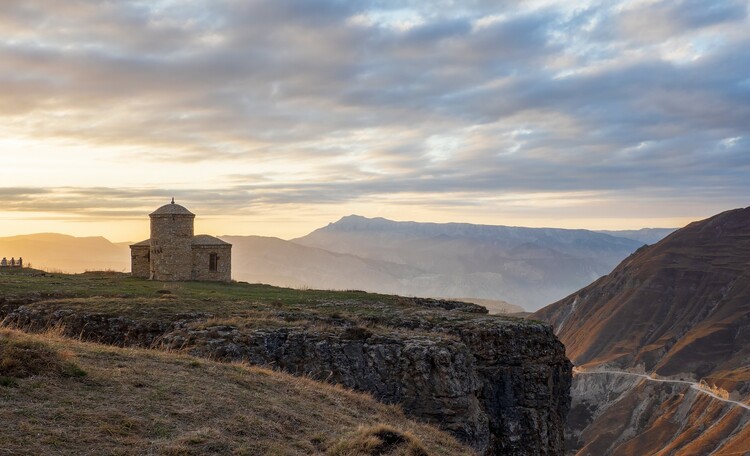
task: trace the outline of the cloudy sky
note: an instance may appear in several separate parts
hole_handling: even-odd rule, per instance
[[[648,226],[675,226],[731,208],[750,205],[750,25],[748,1],[566,1],[438,0],[420,1],[252,0],[158,1],[30,0],[0,4],[0,235],[53,231],[82,235],[102,234],[116,241],[147,238],[147,213],[173,197],[198,214],[197,229],[213,234],[261,234],[290,238],[352,213],[406,220],[618,229]]]

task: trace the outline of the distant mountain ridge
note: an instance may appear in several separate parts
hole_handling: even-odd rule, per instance
[[[372,260],[302,245],[276,238],[259,236],[221,236],[221,239],[233,245],[233,277],[238,280],[298,288],[304,287],[341,290],[350,289],[358,289],[388,293],[395,293],[403,288],[409,279],[423,273],[407,266]]]
[[[649,245],[658,242],[673,232],[677,230],[677,228],[644,228],[636,230],[597,230],[597,232],[619,237],[635,240]]]
[[[369,259],[404,265],[424,273],[410,280],[407,290],[418,295],[450,297],[472,296],[476,298],[502,300],[533,310],[609,272],[618,262],[644,244],[640,242],[586,230],[575,230],[551,228],[533,228],[453,223],[396,222],[382,218],[368,218],[352,214],[291,242],[307,246]]]

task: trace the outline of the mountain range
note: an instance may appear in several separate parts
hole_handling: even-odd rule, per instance
[[[396,264],[408,267],[408,275],[400,274],[403,284],[392,292],[430,296],[499,299],[531,309],[536,309],[608,273],[618,262],[643,245],[641,241],[584,230],[477,225],[456,223],[439,224],[435,223],[397,222],[385,219],[349,216],[293,241],[298,244],[344,254],[352,255],[382,264]]]
[[[573,385],[573,411],[569,417],[570,442],[576,444],[578,455],[624,454],[746,454],[736,450],[750,452],[750,381],[750,208],[728,211],[678,230],[654,245],[641,248],[622,262],[608,275],[534,314],[533,318],[550,322],[566,348],[567,356],[579,367]]]
[[[586,230],[497,226],[450,223],[397,222],[381,218],[368,218],[352,215],[292,241],[260,236],[222,236],[223,240],[233,244],[233,277],[237,280],[300,288],[351,289],[405,295],[474,300],[497,312],[533,310],[558,299],[609,272],[618,262],[643,245],[645,240],[672,231],[663,229],[602,233]],[[97,269],[130,270],[128,243],[112,243],[101,237],[78,238],[59,234],[40,234],[0,238],[0,255],[23,256],[36,267],[72,272]]]

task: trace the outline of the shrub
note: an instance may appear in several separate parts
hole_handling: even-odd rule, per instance
[[[62,377],[83,377],[87,373],[67,358],[69,357],[55,350],[46,344],[17,337],[9,332],[0,332],[0,386],[14,386],[18,383],[14,380],[39,375],[52,375]]]
[[[328,456],[354,456],[358,455],[381,456],[430,456],[417,437],[409,432],[403,432],[386,425],[376,425],[374,426],[362,427],[350,438],[340,441],[328,451]]]

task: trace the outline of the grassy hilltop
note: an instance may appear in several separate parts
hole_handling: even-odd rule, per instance
[[[204,454],[269,455],[318,454],[340,455],[373,454],[413,456],[471,454],[470,450],[439,429],[407,419],[398,406],[381,404],[368,395],[307,379],[244,364],[217,362],[172,351],[121,348],[65,338],[61,327],[35,335],[11,329],[0,329],[0,423],[0,455],[31,454],[131,454],[200,455]],[[28,308],[77,310],[91,314],[117,315],[143,322],[170,321],[186,313],[196,319],[196,325],[234,324],[242,327],[325,326],[321,321],[364,318],[384,312],[384,308],[416,309],[408,298],[361,293],[287,289],[257,284],[192,282],[164,283],[142,280],[119,273],[52,274],[31,269],[9,270],[0,271],[0,308],[10,302],[25,302]]]
[[[412,331],[421,325],[486,317],[486,310],[480,306],[461,302],[413,298],[355,291],[305,290],[277,287],[263,284],[204,282],[157,282],[132,277],[127,274],[112,272],[95,272],[72,275],[47,273],[30,269],[0,271],[0,296],[7,301],[29,301],[27,307],[38,310],[65,308],[69,310],[120,316],[146,322],[168,321],[183,316],[198,317],[206,325],[232,324],[247,328],[254,327],[272,328],[282,326],[288,328],[316,325],[362,325],[373,331],[397,331],[406,326]],[[517,323],[524,321],[513,317],[493,316],[493,321],[511,321]],[[458,307],[462,312],[444,312]]]
[[[29,393],[3,409],[18,410],[39,422],[50,421],[46,409],[84,411],[101,402],[125,417],[137,415],[134,439],[151,453],[189,446],[185,440],[212,420],[217,420],[205,441],[223,440],[234,447],[215,451],[219,454],[242,453],[249,443],[233,434],[222,436],[248,402],[261,402],[279,412],[281,426],[268,411],[249,412],[253,416],[270,417],[251,422],[267,446],[262,451],[252,446],[245,454],[272,454],[273,442],[283,441],[279,454],[460,454],[458,443],[430,427],[452,443],[433,445],[437,438],[415,429],[409,438],[406,418],[390,418],[395,411],[366,413],[359,406],[371,397],[385,404],[397,404],[407,416],[437,426],[481,454],[554,454],[562,445],[562,423],[567,412],[570,365],[548,324],[488,313],[477,304],[350,291],[301,290],[246,283],[190,282],[165,283],[145,280],[110,271],[72,275],[8,269],[0,271],[0,318],[4,326],[35,334],[61,354],[74,353],[75,363],[87,375],[79,377],[56,373],[54,382],[29,380],[5,373],[2,403],[25,391]],[[163,425],[171,430],[165,441],[153,435],[153,423],[159,411],[182,410],[214,396],[218,409],[211,405]],[[158,392],[153,399],[138,388],[132,402],[129,393],[102,390],[94,396],[90,386],[107,384],[109,374],[126,385],[143,384],[136,375],[152,375],[150,382]],[[232,363],[248,363],[305,378],[304,389],[319,391],[312,396],[339,396],[334,408],[298,393],[299,379],[252,368],[239,368]],[[348,396],[340,389],[328,390],[324,383],[341,385],[373,396]],[[26,387],[45,394],[57,381],[66,393],[35,397]],[[0,456],[15,435],[28,432],[17,428],[0,441]],[[238,375],[247,377],[246,385],[254,393],[242,392],[234,383]],[[331,423],[342,423],[336,431],[323,420],[316,424],[316,415],[332,416]],[[96,345],[39,336],[50,332]],[[47,404],[29,411],[18,407],[25,404]],[[99,421],[93,413],[73,421]],[[273,377],[275,385],[251,386]],[[132,375],[127,369],[141,364],[147,366]],[[380,423],[395,427],[395,431],[374,428]],[[131,349],[158,348],[149,352],[118,350]],[[303,414],[298,418],[282,418],[291,412]],[[341,416],[335,407],[352,408]],[[373,446],[373,451],[357,449],[357,445]],[[67,440],[73,428],[61,431]],[[309,418],[310,428],[299,427]],[[193,365],[207,366],[202,372]],[[30,425],[28,433],[39,433]]]

